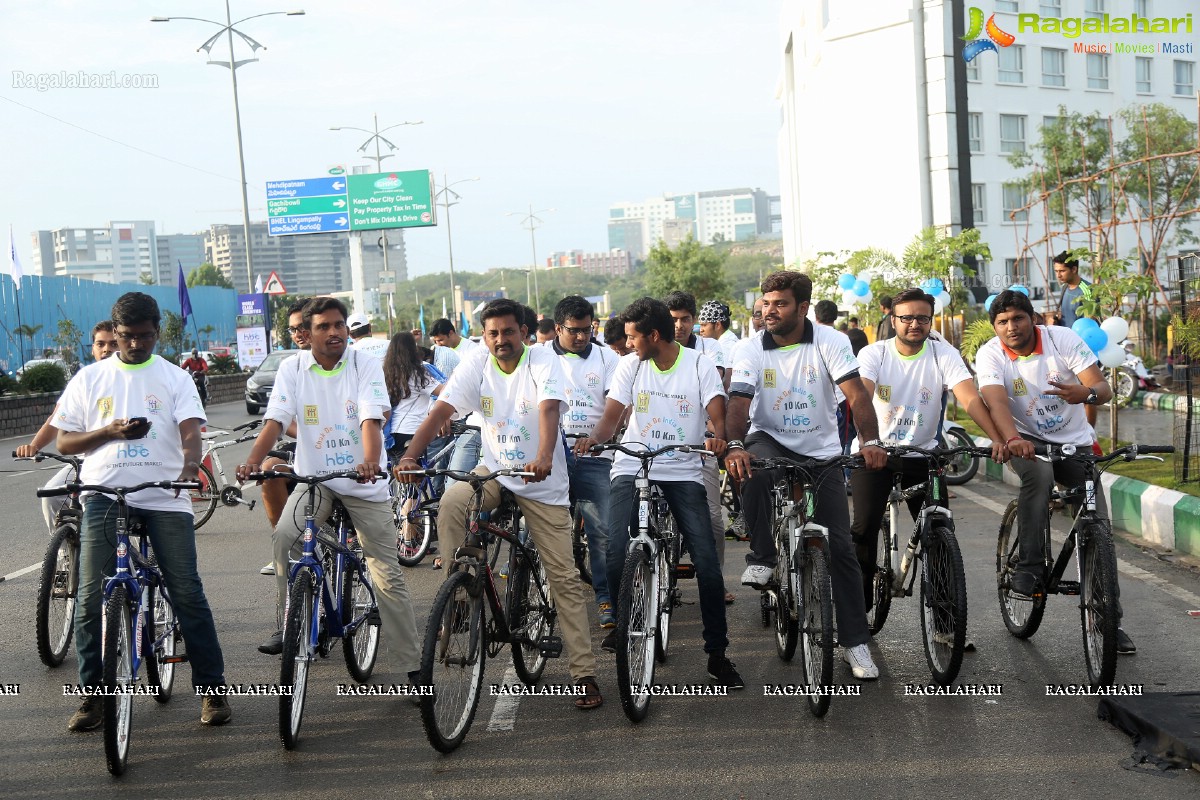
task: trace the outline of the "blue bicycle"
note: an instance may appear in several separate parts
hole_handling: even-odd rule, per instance
[[[256,480],[283,478],[307,484],[302,556],[290,567],[280,675],[279,724],[280,737],[286,749],[294,749],[298,742],[305,700],[309,667],[317,655],[327,658],[335,639],[342,639],[344,657],[350,675],[360,683],[370,679],[378,652],[380,618],[370,576],[348,512],[335,498],[328,524],[337,537],[333,539],[317,527],[315,516],[318,485],[335,478],[359,479],[356,471],[342,471],[318,476],[303,476],[289,472],[252,473],[247,479]]]
[[[104,739],[108,769],[115,777],[123,774],[126,768],[132,731],[132,703],[142,665],[146,666],[146,682],[157,702],[164,703],[170,699],[177,664],[188,659],[175,651],[182,634],[165,584],[150,548],[147,531],[141,522],[130,518],[126,496],[150,488],[192,490],[198,487],[198,481],[154,481],[130,487],[111,487],[70,482],[62,487],[37,490],[40,498],[91,492],[112,496],[117,502],[116,535],[116,573],[106,580],[103,589],[102,671]],[[138,547],[131,547],[130,536],[139,536]]]
[[[432,476],[428,475],[417,483],[402,483],[392,474],[389,481],[389,502],[391,506],[393,521],[397,529],[397,560],[403,567],[416,567],[428,552],[432,542],[436,537],[436,523],[441,494],[435,489]],[[419,460],[422,470],[437,466],[442,459],[449,456],[456,441],[452,438],[443,448],[431,456],[423,456]]]

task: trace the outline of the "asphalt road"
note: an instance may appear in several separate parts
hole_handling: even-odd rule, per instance
[[[215,730],[199,725],[199,700],[186,694],[189,670],[182,666],[170,704],[136,700],[130,769],[120,780],[106,773],[101,733],[70,734],[65,727],[77,699],[63,697],[62,685],[76,680],[72,655],[60,669],[48,670],[37,659],[33,635],[36,573],[21,571],[40,562],[46,538],[34,490],[51,472],[9,460],[0,466],[5,528],[0,563],[0,682],[19,685],[19,694],[0,695],[5,744],[0,752],[0,796],[281,797],[298,793],[326,797],[640,797],[649,793],[693,797],[1198,797],[1200,784],[1193,772],[1148,773],[1122,768],[1135,747],[1126,736],[1097,718],[1095,698],[1046,697],[1045,684],[1082,684],[1084,667],[1077,610],[1067,598],[1052,598],[1042,629],[1031,641],[1016,641],[1003,628],[993,588],[997,511],[1014,495],[1011,487],[977,478],[952,501],[967,570],[973,654],[967,654],[958,684],[1001,686],[1000,696],[906,697],[905,686],[928,683],[914,598],[896,601],[886,627],[871,645],[883,677],[862,685],[861,697],[836,697],[826,719],[813,719],[800,698],[764,696],[764,685],[799,683],[796,666],[778,660],[770,632],[761,626],[757,593],[738,584],[746,545],[730,543],[724,574],[738,601],[729,610],[730,652],[748,687],[728,697],[663,697],[653,700],[647,721],[635,727],[622,715],[611,656],[601,653],[599,680],[608,702],[601,710],[580,714],[562,697],[524,697],[507,730],[494,698],[485,697],[466,742],[456,753],[442,757],[427,744],[417,710],[402,698],[336,697],[337,686],[350,681],[338,650],[312,670],[300,748],[286,753],[277,736],[277,701],[268,697],[233,698],[233,722]],[[230,683],[274,683],[279,660],[259,654],[255,645],[274,629],[273,579],[257,574],[269,554],[269,533],[263,512],[221,507],[198,535],[201,570],[216,618]],[[1200,577],[1120,540],[1125,626],[1140,647],[1137,656],[1120,658],[1116,681],[1154,691],[1200,690],[1195,665],[1200,659],[1199,621],[1185,612],[1200,608]],[[685,605],[677,612],[670,659],[656,675],[663,684],[706,684],[695,589],[685,584]],[[407,572],[422,630],[430,601],[444,574],[423,565]],[[246,419],[240,404],[210,408],[214,423],[228,427]],[[501,682],[508,664],[507,650],[489,665],[484,685]],[[403,682],[383,654],[372,683]],[[567,684],[566,660],[550,662],[544,683]],[[859,686],[839,660],[835,682]],[[0,443],[7,454],[19,440]],[[238,459],[224,459],[229,475]]]

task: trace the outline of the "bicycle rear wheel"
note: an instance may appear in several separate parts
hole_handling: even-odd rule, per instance
[[[681,540],[673,516],[668,514],[662,521],[661,542],[657,555],[658,577],[657,586],[658,592],[657,622],[654,640],[654,654],[657,661],[665,662],[668,654],[672,616],[679,595],[677,568],[680,560]]]
[[[881,631],[887,619],[892,601],[892,584],[894,577],[891,562],[890,539],[890,528],[893,520],[898,518],[898,509],[889,504],[888,513],[883,519],[874,550],[874,570],[871,582],[872,607],[867,611],[870,634],[875,635]]]
[[[135,683],[136,676],[133,670],[133,625],[126,587],[120,586],[113,591],[104,607],[105,618],[102,655],[103,669],[103,687],[109,692],[103,698],[104,741],[108,771],[115,776],[123,774],[126,768],[132,727],[132,708],[133,696],[130,692]]]
[[[60,523],[52,535],[42,562],[36,612],[36,636],[38,653],[42,662],[49,667],[58,667],[69,649],[73,633],[73,624],[78,584],[79,537],[77,521]]]
[[[581,581],[588,586],[592,586],[592,575],[590,565],[590,557],[589,544],[583,514],[576,507],[572,513],[572,550],[575,565]]]
[[[417,566],[428,552],[436,531],[436,504],[431,502],[420,505],[419,484],[405,484],[397,482],[393,477],[394,491],[391,500],[393,521],[397,529],[397,559],[402,566],[411,567]]]
[[[827,713],[831,698],[827,691],[832,685],[834,653],[833,605],[830,579],[823,547],[810,542],[804,545],[803,557],[798,567],[800,571],[800,588],[802,595],[801,664],[805,685],[808,690],[807,699],[810,711],[815,717],[822,717]]]
[[[1093,524],[1088,526],[1080,554],[1080,611],[1089,684],[1093,688],[1111,685],[1115,677],[1118,613],[1116,560],[1111,535],[1106,526]]]
[[[966,453],[961,453],[948,462],[945,478],[947,485],[962,485],[968,483],[978,471],[980,462],[979,457]],[[943,432],[941,445],[948,448],[967,447],[975,447],[974,441],[964,430],[957,428],[946,428]]]
[[[451,573],[438,591],[433,603],[425,632],[420,671],[420,684],[423,689],[432,689],[432,695],[421,695],[420,702],[423,725],[431,746],[446,754],[456,749],[468,733],[478,706],[486,659],[486,635],[482,587],[477,584],[473,575],[464,570]]]
[[[651,563],[644,550],[637,548],[628,555],[622,577],[616,640],[616,659],[618,686],[625,714],[633,722],[641,722],[648,712],[655,671],[654,645],[658,598]]]
[[[547,662],[547,657],[543,655],[538,643],[542,637],[553,635],[556,622],[555,609],[550,601],[544,568],[538,558],[532,562],[518,551],[513,557],[514,567],[509,579],[508,606],[506,613],[513,640],[511,646],[514,669],[521,681],[530,687],[539,681]]]
[[[279,700],[279,729],[281,740],[287,750],[294,749],[298,743],[306,696],[308,671],[314,656],[312,645],[312,626],[315,603],[321,602],[316,594],[316,576],[312,570],[306,568],[297,572],[289,590],[281,661],[279,686],[290,688],[290,692],[281,693]]]
[[[160,703],[166,703],[171,697],[176,666],[174,662],[161,660],[175,656],[179,627],[174,608],[159,589],[151,586],[148,591],[148,602],[145,628],[143,639],[144,659],[147,671],[147,682],[149,686],[157,686],[159,690],[153,697]],[[154,645],[159,634],[163,637],[161,644]]]
[[[967,597],[961,552],[953,532],[941,525],[934,525],[930,531],[927,546],[922,549],[921,613],[921,627],[926,657],[934,682],[943,686],[950,684],[958,674],[962,661],[967,621]]]
[[[1045,594],[1032,599],[1010,591],[1010,581],[1019,564],[1018,533],[1017,515],[1019,502],[1014,499],[1005,510],[999,531],[996,560],[998,597],[1003,620],[1010,633],[1018,638],[1027,639],[1037,632],[1043,617],[1045,606]]]
[[[194,517],[194,529],[198,529],[204,525],[212,515],[218,504],[220,497],[213,474],[207,466],[200,464],[197,479],[200,484],[200,488],[187,490],[191,500]]]
[[[379,648],[380,622],[370,583],[370,574],[365,570],[361,577],[355,564],[346,558],[343,572],[341,605],[343,627],[358,621],[357,627],[344,633],[342,640],[344,657],[349,674],[355,681],[364,682],[370,678]],[[361,547],[355,550],[361,560]]]

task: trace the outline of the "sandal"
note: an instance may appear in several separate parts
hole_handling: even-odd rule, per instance
[[[590,676],[579,679],[574,686],[584,689],[584,694],[576,698],[575,703],[575,708],[582,710],[591,710],[600,707],[603,703],[603,698],[601,694],[597,683],[594,677]]]
[[[441,557],[437,557],[433,559],[432,566],[432,570],[441,570],[443,567],[443,561]]]
[[[726,592],[724,598],[725,605],[731,605],[735,603],[736,597],[732,592]]]

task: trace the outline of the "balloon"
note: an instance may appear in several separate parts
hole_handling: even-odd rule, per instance
[[[984,307],[985,311],[989,311],[992,303],[996,299],[997,295],[994,294],[987,297],[984,302]]]
[[[935,295],[935,301],[940,299],[944,307],[950,305],[952,301],[952,297],[948,291],[947,292],[944,287],[939,294]]]
[[[839,276],[838,283],[839,288],[845,291],[853,288],[855,284],[856,280],[855,276],[849,273],[844,273]]]
[[[929,278],[922,282],[921,287],[924,290],[929,294],[935,296],[943,292],[944,286],[941,280],[937,278]]]
[[[1108,335],[1110,342],[1120,342],[1127,337],[1129,329],[1128,323],[1120,317],[1110,317],[1102,322],[1100,326]]]
[[[870,291],[869,285],[865,280],[857,279],[854,283],[852,289],[855,295],[862,297],[866,296]]]
[[[1090,318],[1079,318],[1073,323],[1072,328],[1073,331],[1082,338],[1084,334],[1087,330],[1099,328],[1099,324],[1094,320]]]
[[[855,305],[858,301],[859,298],[850,290],[844,290],[842,297],[841,306],[848,307]]]
[[[1021,293],[1027,297],[1031,296],[1028,288],[1023,285],[1019,284],[1015,284],[1011,286],[1010,285],[1009,290]]]
[[[857,298],[859,302],[865,305],[869,305],[874,295],[868,287],[867,293],[862,296]]]
[[[1080,337],[1094,353],[1098,353],[1108,345],[1109,341],[1108,335],[1101,329],[1097,326],[1086,330]]]
[[[939,314],[943,312],[949,300],[949,295],[943,291],[934,297],[934,313]]]
[[[1123,347],[1110,337],[1110,343],[1098,353],[1099,360],[1104,367],[1112,368],[1120,366],[1126,361],[1126,353]]]

